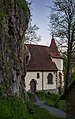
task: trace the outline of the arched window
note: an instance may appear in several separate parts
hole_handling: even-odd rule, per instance
[[[53,84],[53,76],[50,72],[47,77],[48,81],[48,84]]]

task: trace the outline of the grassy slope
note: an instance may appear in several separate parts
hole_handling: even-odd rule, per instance
[[[11,97],[7,99],[2,98],[4,99],[0,99],[0,119],[60,119],[50,115],[47,110],[43,109],[40,108],[34,105],[33,104],[34,114],[30,114],[27,109],[26,104],[22,102],[17,98],[13,97]]]
[[[65,106],[66,104],[64,100],[58,100],[60,99],[60,95],[52,93],[38,92],[36,93],[39,98],[44,101],[49,105],[57,108],[62,110],[66,111],[66,107]]]

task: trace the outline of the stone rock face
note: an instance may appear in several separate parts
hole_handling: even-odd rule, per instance
[[[28,54],[29,52],[24,45],[25,36],[25,32],[27,28],[29,20],[30,15],[30,11],[29,10],[26,2],[24,1],[26,0],[2,0],[0,3],[0,84],[1,90],[4,95],[8,95],[12,94],[19,95],[20,91],[20,86],[23,91],[23,88],[25,87],[21,87],[21,85],[25,86],[23,85],[26,85],[21,83],[25,81],[24,80],[26,73],[26,57],[28,57]]]

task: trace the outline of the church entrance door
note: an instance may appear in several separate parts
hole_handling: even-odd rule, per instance
[[[36,85],[37,83],[35,79],[32,79],[30,82],[30,88],[31,92],[35,92],[36,90]]]

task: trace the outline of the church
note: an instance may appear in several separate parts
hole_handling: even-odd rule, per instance
[[[53,39],[52,37],[50,46],[37,45],[31,44],[24,44],[28,47],[30,54],[30,60],[28,65],[27,66],[27,73],[25,78],[26,90],[27,91],[33,92],[40,91],[56,92],[57,92],[61,93],[64,88],[64,83],[63,68],[63,58],[61,56],[57,46],[54,37]]]

